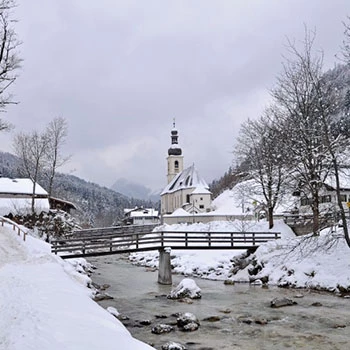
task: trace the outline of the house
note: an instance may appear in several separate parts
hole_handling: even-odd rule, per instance
[[[31,208],[33,188],[33,183],[31,179],[27,178],[4,178],[0,177],[0,215],[9,215],[10,213],[13,215],[24,215],[31,212]],[[71,209],[76,209],[75,205],[68,201],[53,197],[49,198],[47,191],[36,182],[35,195],[35,210],[38,214],[43,211],[47,212],[51,209],[60,209],[69,213]]]
[[[13,179],[9,178],[0,178],[0,215],[6,215],[10,214],[14,215],[18,214],[22,215],[31,212],[31,205],[33,189],[33,182],[27,178],[17,178]],[[35,210],[38,214],[43,211],[49,211],[50,207],[49,203],[48,194],[39,184],[36,184],[35,195]]]
[[[123,224],[132,225],[158,224],[160,220],[159,219],[159,212],[156,210],[152,208],[135,207],[134,209],[124,209],[124,215]]]
[[[180,208],[192,214],[204,213],[210,211],[211,201],[211,193],[208,184],[200,175],[194,164],[183,170],[183,159],[182,150],[178,143],[178,133],[174,122],[171,132],[171,145],[168,150],[167,165],[167,176],[168,184],[162,192],[161,195],[161,215],[171,214],[175,211]]]
[[[337,211],[337,207],[336,182],[334,175],[331,174],[327,177],[322,186],[319,193],[320,195],[320,209],[321,213],[333,213]],[[350,167],[342,167],[339,172],[339,181],[340,185],[341,201],[344,209],[349,210],[350,200]],[[312,201],[311,197],[306,194],[302,195],[301,196],[299,191],[300,198],[300,213],[305,213],[310,212],[310,205]]]

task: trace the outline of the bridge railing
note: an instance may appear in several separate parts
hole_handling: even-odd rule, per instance
[[[280,238],[280,232],[217,232],[171,231],[162,231],[146,234],[142,233],[133,233],[101,234],[98,236],[82,236],[56,240],[52,242],[52,252],[66,258],[70,257],[103,255],[161,249],[167,247],[174,249],[245,249],[253,247],[257,247],[262,243]]]
[[[135,233],[139,234],[152,232],[157,225],[151,224],[144,225],[133,225],[117,226],[101,228],[85,229],[72,231],[66,238],[79,237],[102,236],[120,234],[126,234]]]

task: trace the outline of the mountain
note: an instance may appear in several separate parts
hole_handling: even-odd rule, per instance
[[[86,181],[76,176],[67,174],[57,173],[54,183],[53,190],[53,196],[73,202],[77,206],[77,210],[71,214],[78,219],[81,225],[98,227],[109,226],[123,217],[123,212],[124,208],[133,208],[136,206],[153,207],[154,203],[143,200],[130,198],[122,194],[110,189],[91,182]],[[0,170],[1,176],[10,178],[23,177],[20,170],[20,162],[17,157],[9,153],[0,152]],[[43,177],[38,182],[43,188],[48,188],[47,179]]]
[[[145,200],[156,202],[160,200],[160,195],[161,191],[153,191],[143,185],[136,183],[130,181],[124,178],[119,178],[110,188],[115,191],[131,198],[135,198]]]

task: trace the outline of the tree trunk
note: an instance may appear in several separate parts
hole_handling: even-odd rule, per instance
[[[270,207],[268,209],[268,217],[269,225],[269,229],[272,229],[274,225],[273,213],[273,209],[274,208]]]

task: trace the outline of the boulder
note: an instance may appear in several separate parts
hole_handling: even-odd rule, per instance
[[[273,308],[277,308],[287,306],[295,305],[298,303],[290,299],[286,298],[276,298],[272,300],[270,306]]]
[[[158,324],[152,328],[151,332],[155,334],[159,334],[168,333],[172,331],[173,331],[174,327],[170,326],[172,325],[164,324]]]
[[[194,314],[190,313],[187,312],[187,313],[180,314],[178,318],[177,319],[177,325],[181,330],[188,331],[192,331],[197,330],[200,324],[199,320],[198,319]]]
[[[197,299],[201,298],[201,290],[196,284],[194,280],[189,278],[184,278],[175,289],[173,289],[167,297],[170,299],[181,299],[186,298]]]
[[[186,347],[178,343],[172,342],[170,341],[166,343],[162,346],[162,348],[160,349],[165,350],[186,350]]]

